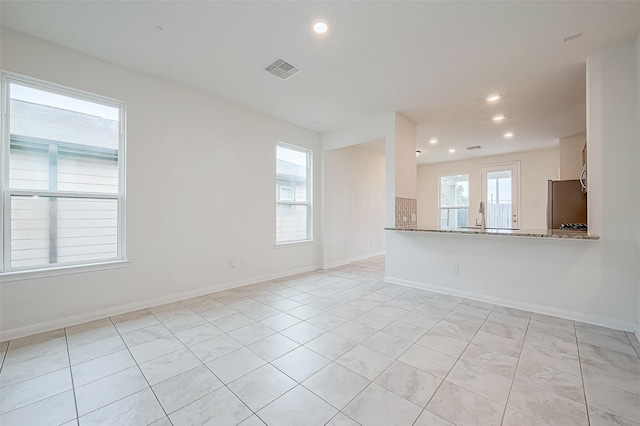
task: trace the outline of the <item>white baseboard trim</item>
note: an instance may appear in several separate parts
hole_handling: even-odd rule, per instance
[[[378,251],[380,252],[371,253],[363,255],[350,258],[350,259],[332,262],[324,263],[322,269],[324,270],[333,268],[346,265],[353,262],[367,259],[373,257],[385,255],[385,251]]]
[[[140,301],[92,312],[72,316],[50,321],[7,330],[0,332],[0,342],[2,342],[71,326],[151,307],[196,297],[215,292],[222,291],[293,275],[318,270],[318,266],[300,268],[292,270],[234,281],[207,287],[155,298]]]
[[[567,319],[624,331],[630,331],[636,329],[636,325],[630,323],[596,315],[591,315],[583,313],[523,302],[480,294],[464,291],[418,282],[386,276],[384,281],[390,283],[461,297],[474,300],[528,311],[536,313],[549,315]],[[640,334],[637,330],[635,334]]]

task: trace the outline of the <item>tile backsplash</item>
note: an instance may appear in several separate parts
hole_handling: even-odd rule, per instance
[[[417,228],[417,200],[412,198],[407,198],[395,197],[395,224],[397,228]]]

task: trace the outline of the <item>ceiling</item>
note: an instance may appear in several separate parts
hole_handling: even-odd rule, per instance
[[[218,1],[111,1],[1,1],[2,26],[192,88],[318,132],[333,131],[384,112],[397,111],[417,124],[421,163],[443,161],[556,146],[558,138],[585,131],[585,62],[589,53],[612,46],[633,42],[640,29],[640,2],[549,2],[539,1],[523,2],[321,1],[276,2]],[[263,70],[266,66],[280,57],[303,69],[284,82]],[[311,24],[320,17],[330,24],[329,34],[319,37],[310,32]],[[493,105],[486,102],[485,97],[498,92],[504,97]],[[495,123],[490,118],[499,112],[507,116],[502,123]],[[561,39],[580,32],[584,35],[565,44]],[[501,136],[508,130],[516,135],[508,140]],[[470,145],[481,145],[482,150],[466,151]],[[436,146],[429,143],[431,138],[438,138]]]

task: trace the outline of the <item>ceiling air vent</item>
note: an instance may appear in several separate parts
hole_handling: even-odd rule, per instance
[[[481,149],[481,146],[477,145],[475,146],[471,146],[465,148],[468,150],[474,150]]]
[[[286,61],[282,59],[278,59],[271,64],[266,67],[265,70],[282,79],[287,79],[301,70],[297,67]]]

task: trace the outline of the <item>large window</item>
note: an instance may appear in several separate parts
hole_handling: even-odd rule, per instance
[[[306,149],[284,144],[278,144],[276,150],[276,243],[281,244],[312,240],[311,211],[311,172],[312,156],[311,151]]]
[[[440,179],[440,198],[439,202],[440,212],[440,227],[444,229],[450,229],[458,227],[468,226],[469,210],[469,175],[453,175],[451,176],[442,176]]]
[[[116,101],[20,76],[2,75],[3,103],[1,197],[3,254],[0,271],[6,272],[95,263],[124,259],[124,105]]]

